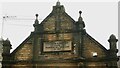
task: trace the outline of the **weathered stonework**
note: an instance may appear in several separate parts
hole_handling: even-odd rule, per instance
[[[34,47],[30,44],[27,44],[23,45],[23,46],[15,55],[14,61],[15,60],[19,60],[17,61],[26,60],[32,60],[32,47]]]
[[[110,48],[108,51],[106,48],[93,38],[87,33],[85,28],[85,24],[81,16],[82,11],[78,12],[80,13],[80,18],[79,16],[78,21],[75,21],[66,13],[63,5],[60,5],[60,2],[57,2],[56,6],[53,6],[53,9],[51,13],[39,24],[38,18],[38,14],[36,14],[36,19],[34,25],[33,23],[34,29],[33,33],[32,31],[30,35],[30,36],[23,41],[12,53],[10,53],[11,45],[9,41],[7,41],[7,45],[5,42],[3,45],[3,58],[2,65],[3,63],[3,68],[117,68],[117,63],[118,59],[117,55],[118,49],[117,51],[116,45],[117,41],[118,41],[114,35],[111,35],[108,41],[110,44]]]

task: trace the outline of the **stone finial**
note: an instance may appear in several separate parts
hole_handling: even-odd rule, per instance
[[[114,41],[116,41],[117,43],[118,39],[117,40],[114,34],[112,34],[109,38],[108,42],[109,40],[109,42]]]
[[[80,30],[81,28],[82,30],[85,26],[85,24],[82,17],[81,18],[82,11],[79,11],[80,17],[79,15],[78,21]]]
[[[36,19],[38,19],[38,14],[34,15],[36,16]]]
[[[81,18],[82,11],[79,11],[80,16]]]
[[[82,11],[79,11],[80,16],[79,17],[78,21],[83,21],[82,16],[81,18]]]
[[[8,37],[6,40],[9,41]]]
[[[7,38],[6,41],[9,42],[11,41]]]
[[[38,20],[38,14],[34,15],[36,16],[35,23],[33,24],[34,28],[34,31],[37,32],[38,30],[39,21]]]
[[[35,24],[39,24],[38,18],[38,14],[34,15],[36,16]]]
[[[115,35],[113,33],[110,37],[110,39],[116,39]]]
[[[56,4],[56,6],[60,6],[60,4],[59,0],[58,0]]]
[[[10,40],[7,38],[4,42],[4,44],[11,45]]]

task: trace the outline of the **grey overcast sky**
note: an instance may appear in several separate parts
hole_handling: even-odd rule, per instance
[[[81,2],[78,0],[71,0],[66,1],[64,0],[60,0],[61,4],[64,5],[66,12],[76,21],[78,20],[79,14],[78,12],[81,10],[82,12],[82,16],[86,26],[85,28],[88,34],[89,34],[95,39],[99,42],[105,47],[108,49],[109,49],[109,44],[107,40],[108,40],[110,35],[113,34],[118,38],[118,2],[114,0],[110,0],[110,2],[105,0],[103,1],[98,0],[90,2],[86,0],[85,1],[81,0]],[[34,2],[22,2],[14,1],[10,2],[5,0],[5,2],[1,2],[0,7],[1,7],[0,10],[3,10],[1,11],[0,12],[0,35],[1,37],[2,28],[2,24],[4,21],[3,34],[2,36],[5,40],[7,37],[11,41],[12,47],[13,48],[12,51],[18,46],[22,43],[22,41],[26,39],[30,34],[33,29],[34,29],[32,25],[33,25],[36,13],[39,14],[40,23],[45,17],[47,17],[52,10],[52,8],[55,4],[56,5],[57,0],[53,0],[53,1],[48,0],[42,1],[42,0],[38,2],[39,1],[30,0]],[[2,17],[4,16],[8,16],[10,17],[3,20]],[[120,46],[118,47],[119,49],[120,47]],[[17,17],[14,17],[15,16]]]

